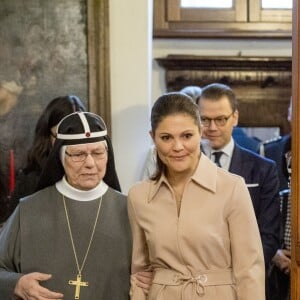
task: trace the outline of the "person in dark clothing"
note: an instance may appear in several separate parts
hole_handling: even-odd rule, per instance
[[[280,239],[280,246],[273,258],[269,273],[267,273],[269,285],[268,291],[269,299],[276,300],[290,300],[290,282],[291,260],[291,197],[290,182],[292,171],[292,163],[291,134],[287,134],[275,142],[266,144],[264,150],[266,156],[276,160],[279,166],[278,170],[281,180],[280,202],[281,214]],[[292,101],[290,101],[290,105],[288,111],[288,121],[291,122],[292,105]]]
[[[291,144],[291,134],[285,134],[287,135],[280,136],[274,139],[264,142],[261,148],[263,147],[263,150],[260,151],[260,154],[266,157],[275,161],[276,163],[280,181],[280,190],[283,190],[288,188],[288,177],[285,156],[285,152],[287,151],[287,147]]]
[[[290,282],[291,260],[291,197],[290,188],[280,191],[281,209],[281,218],[280,235],[281,247],[277,251],[272,260],[272,264],[269,271],[267,275],[269,284],[267,292],[268,294],[268,299],[277,300],[290,300]],[[290,158],[287,158],[287,161],[290,161]],[[290,172],[291,174],[291,168],[288,168]]]
[[[70,95],[58,97],[50,101],[42,113],[37,122],[35,129],[35,134],[33,143],[28,152],[26,166],[18,171],[15,190],[14,191],[9,202],[6,219],[9,217],[19,202],[19,199],[25,196],[32,194],[36,189],[40,174],[40,173],[51,150],[55,139],[55,130],[57,125],[62,118],[71,113],[77,111],[86,111],[85,107],[81,100],[77,96]]]
[[[263,142],[260,148],[260,154],[266,157],[275,161],[277,166],[280,182],[280,190],[289,189],[289,175],[287,169],[286,159],[285,155],[291,150],[291,132],[281,136],[277,137],[273,139]],[[292,99],[290,99],[290,103],[287,112],[287,119],[291,124],[292,112]]]

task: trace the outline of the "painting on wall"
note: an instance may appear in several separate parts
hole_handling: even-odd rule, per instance
[[[85,0],[54,0],[50,1],[36,0],[21,1],[17,0],[2,0],[0,13],[0,100],[0,223],[3,217],[4,209],[8,202],[10,194],[14,186],[16,173],[25,163],[27,151],[31,145],[37,119],[44,108],[53,98],[70,94],[79,96],[88,108],[88,78],[87,47],[87,5]]]

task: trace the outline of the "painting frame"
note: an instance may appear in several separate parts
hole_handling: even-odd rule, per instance
[[[110,90],[110,70],[109,39],[109,0],[87,0],[87,25],[88,31],[87,35],[88,51],[88,70],[89,78],[88,82],[89,92],[89,110],[102,116],[107,125],[109,134],[111,134],[111,108],[110,97],[111,99]]]

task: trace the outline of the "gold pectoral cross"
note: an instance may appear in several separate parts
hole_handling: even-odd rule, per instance
[[[80,295],[80,288],[83,286],[88,286],[88,282],[85,282],[81,281],[81,274],[78,274],[77,276],[77,280],[69,280],[69,285],[74,285],[76,286],[75,293],[75,298],[73,299],[79,299]]]

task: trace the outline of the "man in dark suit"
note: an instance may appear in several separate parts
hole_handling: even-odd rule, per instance
[[[280,181],[281,218],[280,241],[280,246],[272,260],[273,264],[268,275],[269,289],[270,299],[275,300],[286,300],[290,299],[290,281],[291,259],[291,208],[290,187],[289,183],[292,170],[291,165],[291,134],[287,134],[280,137],[275,140],[267,141],[262,145],[261,150],[262,150],[261,154],[275,161],[277,164]],[[288,121],[291,122],[292,116],[292,100],[291,98],[287,116]]]
[[[286,165],[285,154],[286,152],[292,150],[287,148],[290,147],[291,143],[291,136],[292,135],[288,134],[286,135],[277,137],[277,138],[263,142],[260,148],[260,154],[275,161],[277,165],[280,182],[280,190],[283,190],[288,188],[288,175],[286,169]]]
[[[221,167],[244,178],[249,190],[253,204],[261,236],[264,253],[266,268],[279,247],[279,225],[280,221],[279,192],[279,180],[275,162],[269,159],[263,157],[251,151],[241,147],[233,140],[232,135],[233,128],[238,125],[238,113],[236,99],[232,90],[226,85],[214,83],[204,87],[198,102],[203,129],[203,138],[202,149],[205,154],[217,163]],[[222,152],[221,155],[215,152]]]
[[[266,141],[261,144],[259,153],[262,155],[275,161],[277,165],[280,181],[280,190],[283,190],[289,188],[288,183],[289,179],[289,175],[287,171],[286,157],[286,153],[289,153],[291,150],[291,133]],[[292,99],[290,99],[290,104],[287,113],[287,120],[291,123],[292,113]]]

